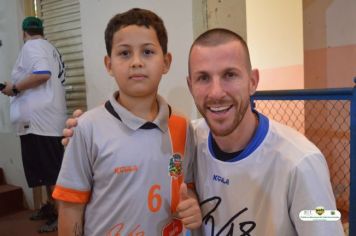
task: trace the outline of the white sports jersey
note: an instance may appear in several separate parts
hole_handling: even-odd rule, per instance
[[[62,131],[64,127],[66,118],[65,90],[63,85],[65,77],[64,66],[60,55],[55,47],[50,44],[47,40],[41,39],[32,39],[26,41],[18,57],[13,69],[11,77],[13,83],[15,84],[24,79],[31,74],[51,74],[51,78],[44,83],[34,88],[25,90],[16,96],[11,98],[10,103],[10,116],[11,122],[15,125],[17,133],[21,135],[30,133],[39,135],[50,136],[62,136]]]
[[[179,195],[179,184],[174,187],[172,182],[184,176],[187,183],[192,183],[192,171],[190,171],[190,159],[194,151],[194,142],[190,123],[184,118],[170,113],[169,105],[162,98],[158,96],[159,112],[153,125],[134,115],[116,102],[115,95],[105,105],[93,109],[80,116],[74,135],[66,149],[61,170],[53,196],[57,199],[64,201],[86,204],[85,214],[84,235],[96,236],[107,235],[155,235],[183,235],[178,232],[183,231],[181,223],[172,218],[172,205],[178,202]],[[178,191],[173,193],[174,189]]]
[[[271,120],[259,113],[259,126],[251,142],[239,155],[229,162],[220,161],[214,157],[211,146],[212,138],[207,125],[203,119],[196,121],[193,125],[195,129],[197,146],[197,164],[195,170],[196,177],[195,184],[202,206],[204,235],[245,235],[292,236],[296,235],[315,236],[343,236],[341,222],[307,222],[299,220],[299,213],[303,210],[312,210],[321,205],[330,210],[336,209],[335,202],[331,186],[327,164],[323,156],[317,148],[302,135],[295,130]]]

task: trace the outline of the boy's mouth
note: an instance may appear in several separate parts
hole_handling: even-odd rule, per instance
[[[134,74],[130,76],[129,79],[136,80],[143,80],[147,78],[147,76],[143,74]]]

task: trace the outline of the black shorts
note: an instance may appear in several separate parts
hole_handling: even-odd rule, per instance
[[[64,148],[61,142],[62,137],[43,136],[32,134],[29,134],[20,136],[21,144],[22,159],[26,178],[29,187],[48,186],[55,185],[60,170],[64,152]]]

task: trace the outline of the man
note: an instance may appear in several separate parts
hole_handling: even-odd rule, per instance
[[[296,131],[272,120],[252,109],[249,97],[256,91],[259,80],[258,70],[252,69],[247,45],[240,36],[226,29],[212,29],[199,36],[190,48],[188,85],[197,107],[204,118],[193,122],[195,128],[197,155],[195,166],[195,184],[201,205],[203,217],[202,229],[204,235],[274,235],[278,236],[309,235],[343,235],[341,220],[330,222],[304,222],[299,217],[299,213],[304,210],[313,210],[320,205],[329,210],[336,209],[326,161],[320,151],[302,135]],[[68,127],[75,125],[75,120],[68,120]],[[66,129],[64,134],[70,137],[71,131]]]
[[[38,231],[43,232],[53,231],[57,229],[57,216],[51,195],[53,187],[56,182],[62,160],[63,152],[63,147],[60,142],[66,117],[65,90],[63,84],[65,80],[64,64],[57,49],[46,40],[43,35],[43,25],[41,19],[34,17],[28,17],[23,20],[22,24],[24,44],[14,66],[11,76],[11,82],[7,82],[5,87],[2,91],[3,94],[11,96],[10,105],[10,118],[20,138],[23,164],[28,186],[32,188],[40,186],[46,186],[49,202],[31,217],[32,220],[46,219],[49,221]]]
[[[195,129],[197,144],[197,159],[195,173],[195,183],[201,204],[203,215],[203,230],[205,235],[321,235],[343,235],[341,222],[303,222],[299,217],[299,213],[304,210],[312,210],[319,206],[332,210],[336,210],[335,201],[331,186],[327,164],[321,152],[301,134],[290,128],[269,119],[251,108],[250,97],[256,90],[259,79],[258,70],[252,70],[247,45],[239,35],[224,29],[212,29],[199,36],[194,42],[190,51],[188,85],[197,107],[204,119],[196,122]]]

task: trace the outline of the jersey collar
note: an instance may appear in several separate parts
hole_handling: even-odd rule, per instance
[[[227,161],[230,162],[235,162],[243,159],[247,157],[252,153],[258,148],[265,138],[268,132],[269,128],[269,120],[267,117],[260,113],[256,111],[253,111],[257,114],[259,121],[259,123],[256,131],[253,137],[244,150],[237,155],[233,158]],[[216,156],[214,152],[212,147],[213,137],[210,130],[208,140],[209,151],[214,158],[216,158]]]
[[[161,96],[157,95],[157,99],[159,110],[157,116],[153,122],[149,122],[135,115],[128,110],[120,104],[118,103],[116,99],[119,95],[119,91],[116,91],[110,98],[107,102],[105,106],[106,110],[118,119],[124,124],[128,127],[133,130],[142,129],[146,129],[159,128],[162,132],[166,132],[168,129],[168,120],[170,116],[171,111],[170,107]]]

